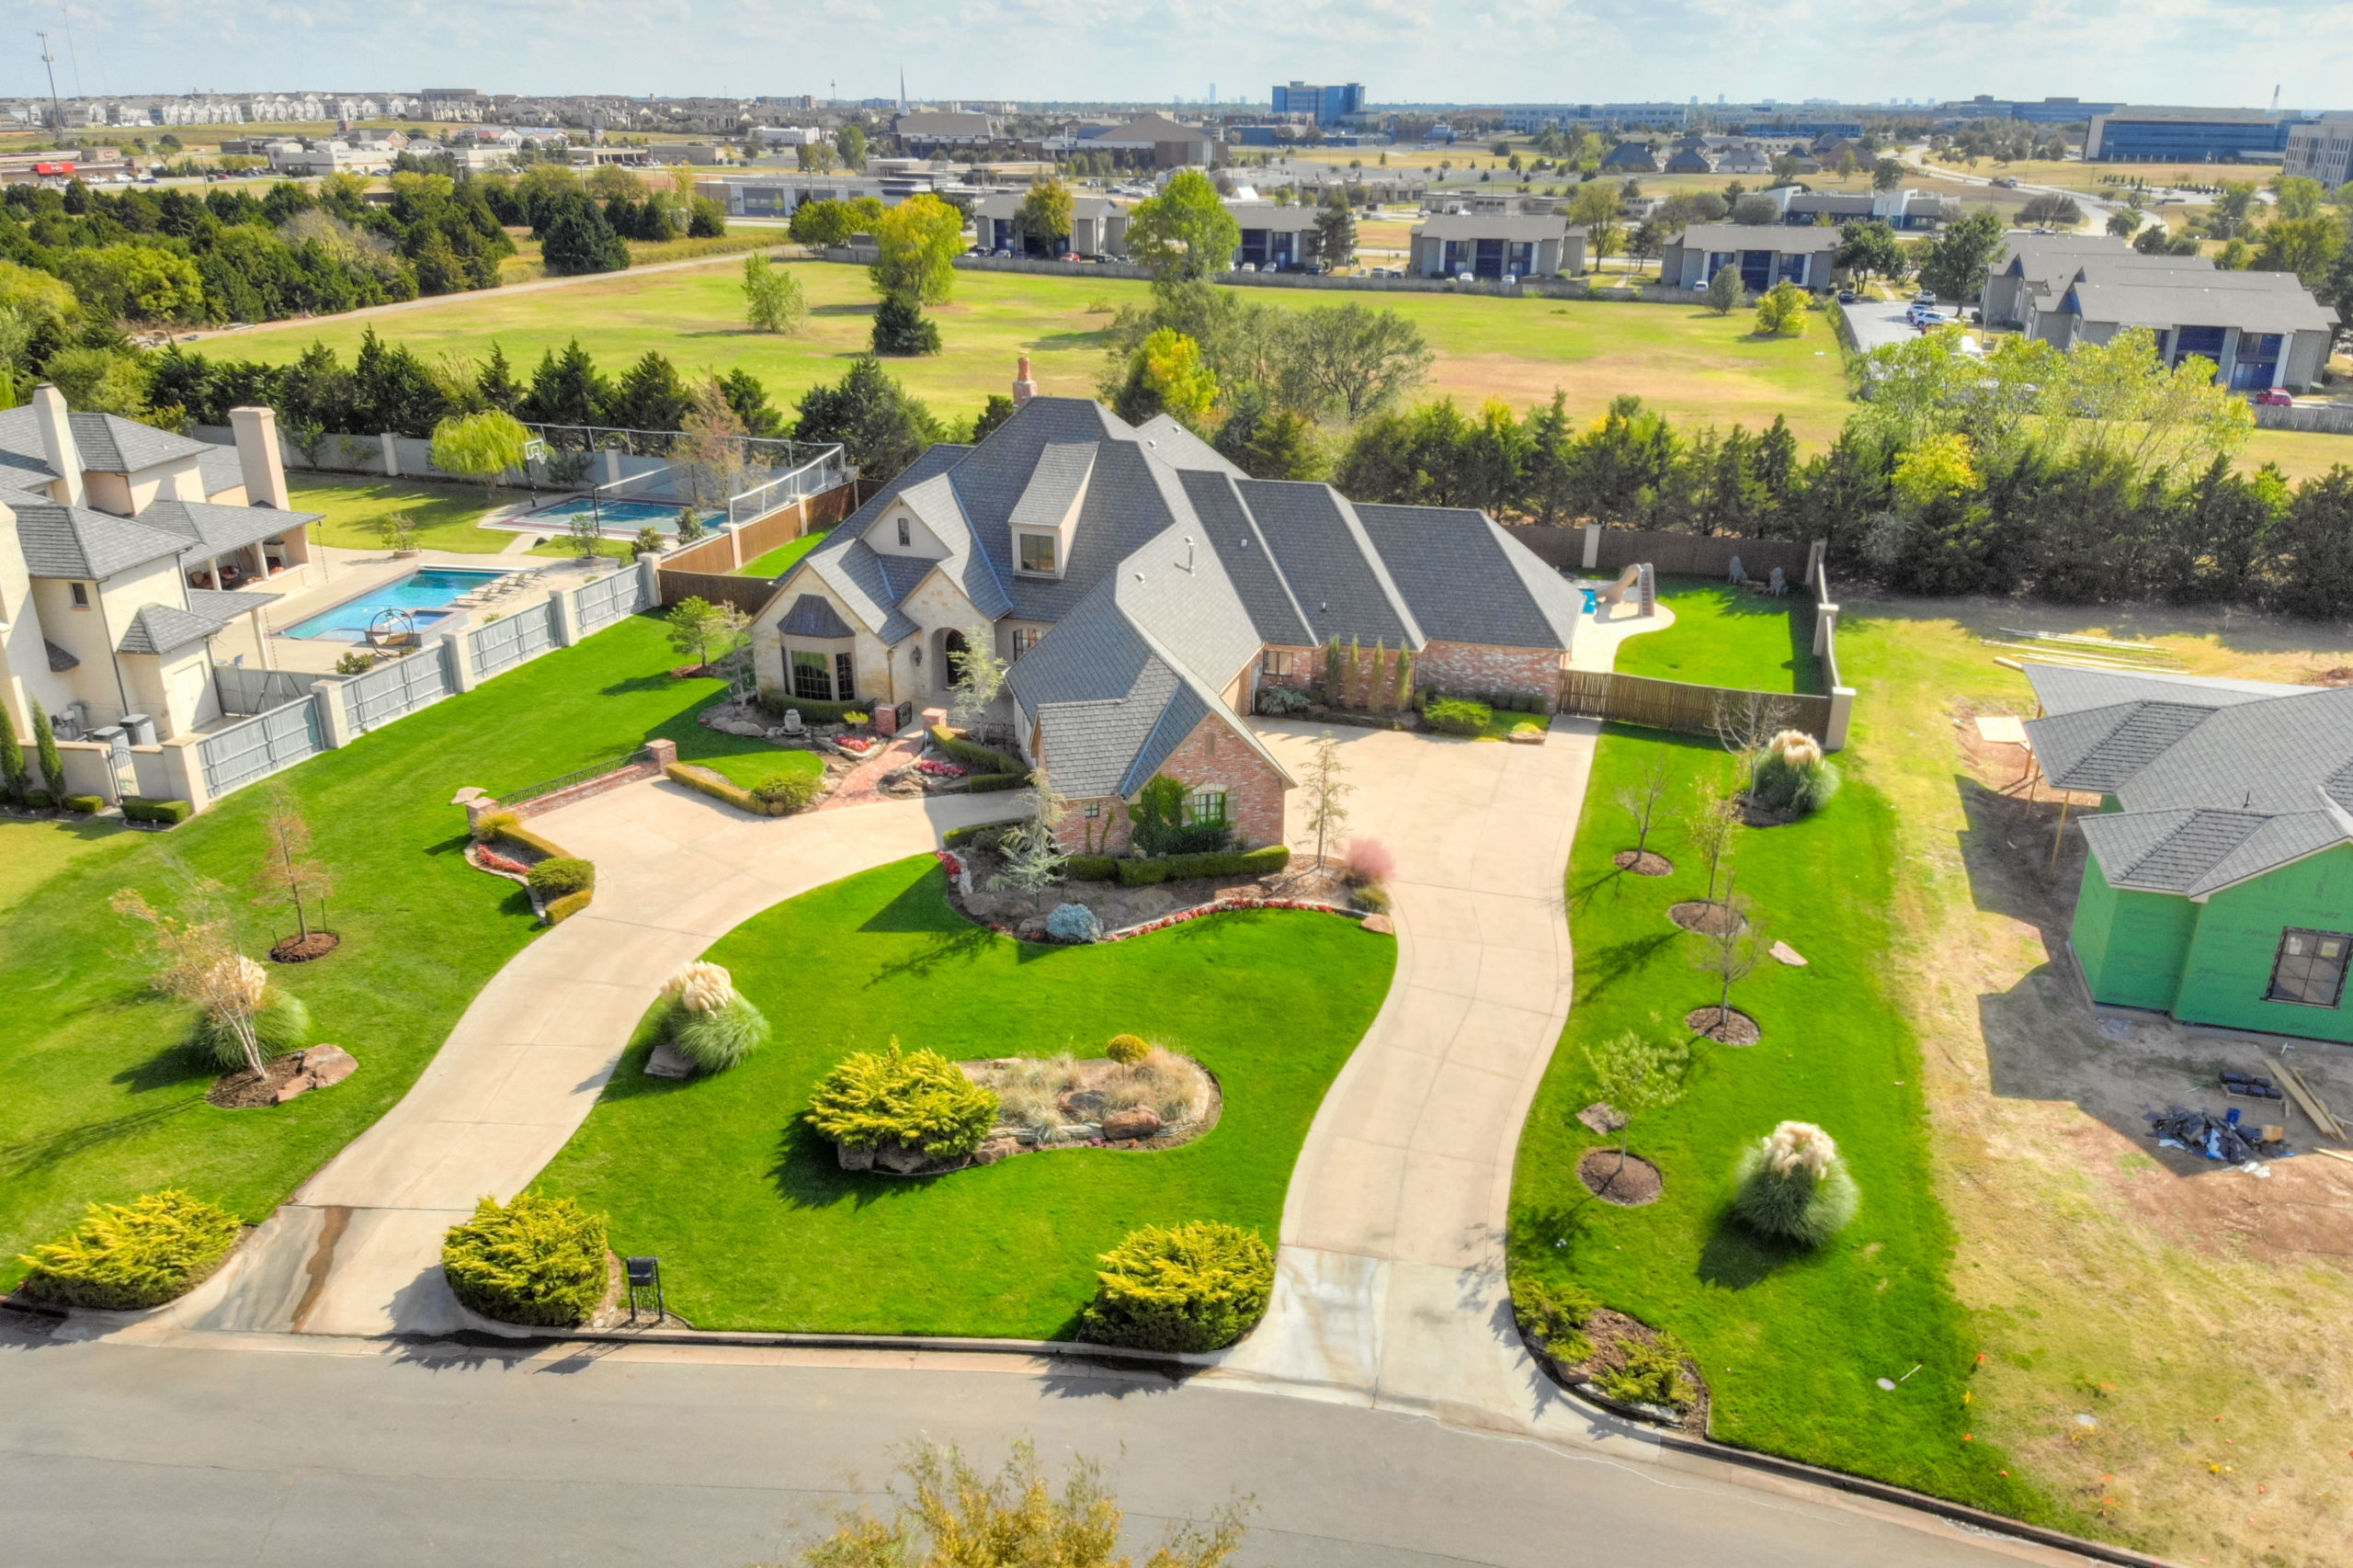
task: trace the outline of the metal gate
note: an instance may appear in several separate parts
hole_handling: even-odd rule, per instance
[[[341,693],[348,730],[355,735],[371,731],[449,695],[451,688],[444,647],[438,643],[342,683]]]
[[[469,633],[475,678],[487,678],[557,647],[554,603],[551,600],[488,624]]]
[[[637,610],[642,585],[641,574],[634,570],[623,570],[575,590],[575,610],[579,630],[584,635],[622,619]]]
[[[316,705],[307,698],[280,707],[204,738],[196,748],[208,795],[215,799],[299,763],[324,749]]]

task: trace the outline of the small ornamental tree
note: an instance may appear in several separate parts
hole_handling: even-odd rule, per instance
[[[964,631],[965,648],[949,690],[950,716],[960,724],[969,726],[979,722],[988,714],[1001,694],[1010,665],[995,652],[995,632],[984,624],[976,623]]]
[[[756,331],[781,334],[796,334],[805,329],[809,310],[800,284],[790,271],[774,266],[765,254],[755,254],[745,258],[742,288],[745,299],[747,324]]]
[[[486,498],[494,497],[499,476],[524,467],[529,435],[512,415],[494,410],[444,419],[435,428],[432,439],[432,463],[449,472],[484,482]]]
[[[919,300],[910,292],[886,294],[878,308],[873,320],[870,346],[876,355],[914,356],[936,354],[941,351],[941,339],[938,324],[925,318]]]
[[[1601,1098],[1617,1110],[1622,1119],[1619,1167],[1621,1171],[1630,1147],[1631,1124],[1643,1113],[1670,1107],[1682,1097],[1689,1060],[1688,1051],[1680,1041],[1649,1040],[1629,1029],[1614,1038],[1585,1048]]]
[[[1671,771],[1665,754],[1653,751],[1636,780],[1617,790],[1616,801],[1631,818],[1638,833],[1634,853],[1639,857],[1647,853],[1647,839],[1667,792]]]
[[[1316,835],[1317,865],[1324,864],[1327,845],[1338,836],[1349,818],[1344,798],[1356,788],[1346,780],[1347,767],[1335,734],[1327,729],[1319,739],[1305,778],[1307,789],[1307,813],[1305,825]]]
[[[312,935],[310,921],[314,908],[323,921],[324,900],[334,892],[331,872],[313,856],[312,833],[293,792],[281,784],[272,789],[269,810],[264,824],[265,839],[263,859],[254,873],[255,904],[286,908],[296,922],[298,940]]]
[[[1756,319],[1756,332],[1761,335],[1799,335],[1805,330],[1808,309],[1808,299],[1805,290],[1785,278],[1775,283],[1759,301]]]
[[[31,723],[40,769],[47,790],[53,800],[60,799],[68,792],[64,766],[47,713],[38,701],[31,704]]]
[[[1736,803],[1712,778],[1701,779],[1696,788],[1694,801],[1683,818],[1687,841],[1706,868],[1708,878],[1706,902],[1715,903],[1715,888],[1724,864],[1731,857],[1733,835],[1736,821]]]
[[[11,804],[22,804],[30,787],[30,769],[6,704],[0,702],[0,801]]]
[[[1061,880],[1068,858],[1060,846],[1059,829],[1067,813],[1067,801],[1053,788],[1048,769],[1041,765],[1032,772],[1031,780],[1035,807],[1031,819],[1004,830],[1000,852],[1005,869],[991,881],[992,889],[1009,888],[1024,893],[1034,893]]]
[[[750,618],[731,604],[713,604],[699,597],[690,597],[674,607],[665,619],[666,634],[675,652],[700,665],[707,665],[724,656],[747,631]]]
[[[396,511],[386,515],[378,521],[377,528],[380,540],[387,551],[398,552],[414,549],[415,525],[412,517],[404,511]]]
[[[235,950],[226,918],[186,919],[156,912],[135,889],[123,888],[115,892],[109,905],[119,913],[149,926],[157,965],[151,983],[160,994],[196,1006],[204,1023],[229,1036],[246,1069],[258,1077],[266,1069],[256,1020],[267,997],[267,974],[262,966]]]
[[[1751,919],[1747,902],[1734,893],[1733,881],[1727,880],[1724,905],[1728,915],[1716,930],[1696,933],[1703,945],[1692,962],[1703,972],[1719,980],[1720,987],[1714,1022],[1705,1033],[1713,1036],[1723,1028],[1730,1017],[1729,1000],[1732,988],[1753,973],[1768,943],[1761,923]]]
[[[1710,280],[1705,292],[1705,303],[1719,315],[1728,315],[1740,302],[1744,290],[1738,269],[1735,266],[1727,266],[1719,269]]]

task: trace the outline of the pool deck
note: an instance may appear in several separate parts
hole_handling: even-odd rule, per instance
[[[427,629],[426,639],[482,623],[478,618],[494,614],[502,617],[541,603],[555,590],[574,586],[591,569],[574,560],[522,555],[528,535],[517,535],[518,547],[504,554],[483,555],[426,550],[398,558],[386,551],[312,545],[313,585],[281,598],[263,611],[262,620],[272,630],[264,651],[241,621],[214,640],[215,657],[225,663],[243,653],[247,665],[314,674],[332,674],[338,660],[358,644],[329,638],[299,639],[278,634],[275,629],[294,626],[373,589],[422,569],[488,571],[550,569],[539,586],[481,607],[460,607]],[[600,559],[592,569],[608,571],[613,562]]]

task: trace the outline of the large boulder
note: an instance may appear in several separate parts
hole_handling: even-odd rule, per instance
[[[898,1144],[879,1146],[873,1153],[875,1168],[901,1175],[914,1174],[927,1163],[927,1157],[920,1148]]]
[[[1022,1143],[1014,1137],[1007,1136],[1000,1138],[994,1137],[983,1142],[974,1152],[972,1158],[976,1165],[988,1165],[1022,1152]]]
[[[1101,1127],[1103,1136],[1109,1140],[1144,1139],[1155,1136],[1165,1128],[1163,1119],[1150,1107],[1138,1106],[1114,1112],[1104,1118]]]
[[[847,1143],[837,1144],[837,1157],[842,1169],[849,1171],[870,1171],[874,1166],[876,1151],[870,1147],[854,1146]]]

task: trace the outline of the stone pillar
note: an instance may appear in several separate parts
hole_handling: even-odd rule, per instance
[[[1012,385],[1012,397],[1017,407],[1025,403],[1038,394],[1038,385],[1032,378],[1030,360],[1027,354],[1018,358],[1017,376]]]
[[[1583,568],[1589,571],[1596,569],[1597,565],[1603,526],[1597,522],[1588,522],[1585,527],[1584,551],[1582,561]]]
[[[580,640],[577,609],[570,591],[559,589],[551,595],[548,603],[554,642],[558,647],[571,647]]]
[[[438,641],[453,692],[462,693],[472,690],[479,683],[473,665],[468,634],[463,630],[444,634]]]
[[[397,434],[393,432],[383,432],[380,437],[381,454],[383,472],[387,477],[396,478],[402,475],[397,442]]]
[[[273,409],[267,406],[246,406],[229,409],[229,416],[249,506],[290,509],[290,495],[285,480],[283,454]]]
[[[1853,705],[1857,695],[1855,687],[1838,687],[1832,689],[1830,715],[1823,743],[1825,753],[1843,750],[1847,744]]]
[[[347,716],[340,694],[344,681],[323,678],[312,687],[312,699],[317,712],[323,744],[329,749],[339,749],[347,744],[352,738]]]
[[[651,764],[658,769],[665,769],[677,761],[676,745],[675,741],[665,738],[654,738],[647,741],[644,747]]]
[[[1818,657],[1826,654],[1834,635],[1840,607],[1836,604],[1817,602],[1812,652]]]
[[[659,556],[650,552],[635,557],[639,577],[638,608],[642,608],[657,606],[661,601]]]
[[[1803,582],[1805,585],[1819,587],[1822,578],[1822,570],[1826,552],[1826,540],[1815,540],[1810,544],[1808,558]]]

